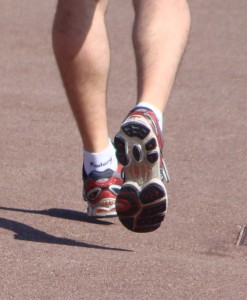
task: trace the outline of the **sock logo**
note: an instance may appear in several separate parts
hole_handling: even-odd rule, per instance
[[[103,167],[108,165],[112,164],[113,160],[112,157],[105,162],[95,163],[91,161],[90,162],[90,167],[92,167],[96,169],[97,168]]]

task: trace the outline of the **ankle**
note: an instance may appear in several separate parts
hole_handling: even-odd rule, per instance
[[[84,149],[83,153],[84,157],[84,168],[87,175],[91,173],[93,171],[103,172],[107,169],[111,169],[116,172],[118,165],[118,163],[115,152],[115,149],[110,140],[108,145],[103,151],[94,153],[90,152],[89,152]]]
[[[163,115],[162,111],[161,111],[153,105],[147,102],[140,102],[136,105],[137,109],[138,107],[142,107],[150,109],[154,112],[157,118],[161,131],[163,130]]]

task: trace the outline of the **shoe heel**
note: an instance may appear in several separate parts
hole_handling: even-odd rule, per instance
[[[167,194],[165,188],[161,182],[151,182],[141,191],[132,183],[125,184],[120,191],[116,201],[116,209],[120,222],[128,229],[135,232],[150,232],[155,230],[160,227],[161,224],[164,219],[167,208]]]

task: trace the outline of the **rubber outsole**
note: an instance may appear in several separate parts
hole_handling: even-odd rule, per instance
[[[156,183],[151,183],[146,186],[142,191],[138,191],[138,190],[134,184],[133,187],[130,183],[126,183],[122,188],[117,198],[116,205],[116,209],[119,219],[124,226],[128,229],[135,232],[150,232],[155,230],[160,227],[161,223],[164,219],[167,208],[167,197],[165,189],[163,186]]]
[[[115,137],[114,142],[117,157],[120,163],[124,166],[125,182],[118,195],[116,201],[116,209],[119,219],[124,226],[128,229],[135,232],[150,232],[159,228],[164,219],[167,208],[167,195],[165,187],[160,177],[160,152],[157,137],[146,124],[133,121],[122,125],[121,130]]]

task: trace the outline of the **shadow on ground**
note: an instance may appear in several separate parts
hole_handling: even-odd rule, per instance
[[[11,211],[25,213],[33,214],[37,214],[55,217],[65,219],[84,222],[102,225],[112,225],[113,223],[108,221],[105,219],[99,219],[90,217],[85,213],[79,211],[69,210],[67,209],[53,208],[45,210],[31,210],[16,208],[0,207],[0,210]]]
[[[82,242],[67,238],[59,237],[52,235],[34,228],[28,225],[12,220],[4,218],[0,218],[0,227],[12,231],[14,234],[14,238],[17,240],[29,241],[34,242],[53,244],[71,246],[104,250],[133,252],[132,250],[103,246]],[[90,219],[87,215],[80,212],[69,210],[61,209],[35,210],[29,210],[12,208],[0,207],[0,210],[20,212],[38,214],[67,219],[88,222],[97,224],[108,225],[113,223],[104,220]]]

